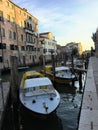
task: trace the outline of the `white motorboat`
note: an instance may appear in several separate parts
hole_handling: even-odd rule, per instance
[[[26,79],[23,86],[22,84],[20,85],[19,98],[21,103],[23,107],[30,111],[32,114],[40,118],[41,116],[41,118],[46,117],[52,113],[55,112],[60,103],[60,95],[58,91],[54,88],[52,83],[50,79],[46,77],[39,77],[41,78],[36,78]]]
[[[53,67],[51,66],[46,66],[45,69],[45,75],[51,79],[51,80],[57,82],[55,83],[64,84],[70,84],[68,83],[72,82],[72,80],[76,78],[76,75],[72,73],[69,67],[65,66],[61,66],[55,67],[55,77],[53,74]]]

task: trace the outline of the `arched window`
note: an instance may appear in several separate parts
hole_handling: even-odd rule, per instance
[[[32,25],[30,23],[30,30],[32,30]]]
[[[29,23],[27,23],[27,28],[29,28]]]
[[[26,22],[24,20],[24,25],[26,29]]]

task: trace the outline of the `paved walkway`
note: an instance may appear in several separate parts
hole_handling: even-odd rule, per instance
[[[89,60],[89,64],[87,73],[87,77],[85,86],[84,91],[82,104],[80,116],[79,126],[78,130],[98,130],[98,58],[94,57],[91,57]]]
[[[1,130],[2,123],[4,115],[4,111],[7,101],[9,90],[9,82],[5,82],[1,84],[1,78],[0,80],[0,130]]]

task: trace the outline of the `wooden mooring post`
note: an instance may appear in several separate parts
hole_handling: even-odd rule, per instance
[[[55,55],[51,54],[52,61],[53,73],[53,83],[55,83],[55,61],[54,56]]]
[[[2,100],[3,110],[4,108],[4,97],[3,88],[2,79],[0,77],[0,84],[1,94]]]
[[[19,105],[19,84],[18,69],[18,61],[17,57],[13,56],[11,56],[11,81],[10,85],[11,93],[11,100],[12,104],[11,102],[12,113],[12,117],[13,125],[12,123],[13,127],[13,130],[18,130],[19,128],[19,111],[18,113]]]
[[[83,72],[79,71],[79,92],[81,92],[82,88],[82,73]]]
[[[16,103],[18,101],[18,97],[19,83],[18,70],[18,61],[17,57],[13,56],[11,56],[11,84],[10,88],[11,86],[11,91],[12,103]]]

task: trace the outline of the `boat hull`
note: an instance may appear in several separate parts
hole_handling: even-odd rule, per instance
[[[75,80],[75,76],[74,78],[69,78],[57,77],[56,75],[54,78],[52,74],[45,73],[46,76],[50,79],[52,79],[50,80],[56,83],[63,84],[68,84],[74,80]]]
[[[20,92],[20,101],[21,107],[22,109],[27,111],[28,113],[34,117],[41,119],[45,119],[52,115],[52,114],[56,112],[56,110],[59,106],[60,102],[60,96],[58,92],[56,91],[57,96],[54,98],[55,97],[51,97],[51,95],[46,95],[46,99],[45,96],[43,99],[42,96],[36,96],[30,99],[30,100],[26,99],[25,100],[23,96]],[[45,103],[47,104],[47,108],[42,105]]]
[[[56,115],[56,110],[59,106],[58,104],[58,107],[56,109],[49,114],[43,114],[35,112],[31,110],[26,107],[20,102],[20,108],[21,114],[25,114],[25,113],[30,116],[32,116],[32,118],[42,120],[44,120],[54,115],[55,113]]]
[[[45,118],[52,114],[56,110],[60,103],[60,96],[59,92],[55,89],[50,79],[46,77],[41,77],[31,78],[29,75],[28,77],[30,77],[30,79],[25,79],[25,76],[24,76],[23,76],[20,86],[19,95],[19,99],[22,107],[26,109],[27,109],[27,111],[36,117],[41,118]],[[27,74],[26,76],[27,78]]]

